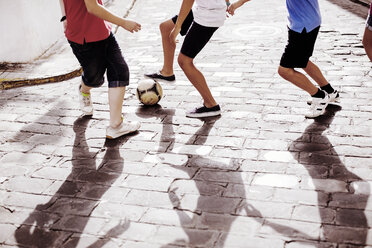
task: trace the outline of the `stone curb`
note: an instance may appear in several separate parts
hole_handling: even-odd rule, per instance
[[[16,79],[6,80],[0,81],[0,90],[5,90],[19,87],[37,85],[49,83],[55,83],[71,79],[75,77],[81,76],[82,72],[82,68],[78,68],[68,73],[49,77],[45,77],[28,79]],[[136,2],[136,0],[132,0],[130,6],[127,10],[123,17],[124,18],[128,17],[128,16],[130,12],[133,8]],[[118,27],[114,27],[116,28],[113,28],[115,34],[118,30]]]

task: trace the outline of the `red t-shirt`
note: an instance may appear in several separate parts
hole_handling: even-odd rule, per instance
[[[65,9],[67,21],[67,27],[65,33],[67,39],[73,42],[80,44],[84,44],[84,42],[93,42],[102,40],[106,39],[110,35],[111,29],[111,25],[107,22],[89,13],[88,12],[84,0],[64,0]],[[98,3],[102,5],[102,0],[98,0]]]

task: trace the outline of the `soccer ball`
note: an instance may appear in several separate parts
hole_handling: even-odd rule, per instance
[[[163,91],[161,85],[157,82],[153,80],[150,79],[139,82],[138,84],[136,92],[137,97],[140,102],[145,105],[154,105],[158,103],[161,99],[163,95]]]

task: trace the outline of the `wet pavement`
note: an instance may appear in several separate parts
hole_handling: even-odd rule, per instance
[[[0,243],[2,247],[259,247],[322,247],[345,248],[372,247],[370,226],[372,216],[371,193],[372,171],[372,80],[371,64],[365,55],[361,42],[367,8],[347,1],[320,0],[323,22],[313,59],[331,83],[341,91],[341,103],[328,107],[325,115],[314,120],[304,119],[307,95],[278,76],[277,69],[287,38],[285,2],[272,0],[262,1],[254,0],[246,4],[217,31],[210,42],[194,61],[204,74],[217,101],[222,107],[222,116],[203,120],[186,118],[185,111],[200,104],[201,99],[177,65],[175,71],[177,80],[173,83],[161,83],[165,96],[156,107],[141,107],[135,95],[135,89],[143,74],[161,69],[162,51],[158,24],[178,12],[180,1],[137,0],[128,16],[142,24],[142,31],[133,35],[120,28],[116,35],[131,72],[131,83],[127,90],[124,106],[125,119],[142,121],[139,133],[115,140],[105,140],[105,129],[109,118],[106,86],[93,90],[92,95],[95,112],[93,118],[81,118],[76,93],[80,78],[75,78],[58,83],[17,88],[0,91],[0,144]],[[178,43],[176,55],[181,47]]]

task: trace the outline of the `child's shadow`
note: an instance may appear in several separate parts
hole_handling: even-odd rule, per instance
[[[131,137],[127,136],[114,140],[106,140],[105,145],[106,149],[105,154],[98,168],[96,166],[96,159],[97,153],[89,151],[89,147],[86,140],[85,131],[90,120],[90,117],[81,117],[74,122],[73,129],[75,133],[75,138],[72,150],[72,171],[47,203],[37,205],[34,210],[15,232],[15,238],[18,245],[30,247],[76,247],[79,242],[81,233],[83,233],[92,212],[97,205],[99,205],[101,197],[109,190],[111,186],[121,174],[124,166],[124,159],[120,156],[119,147]],[[129,228],[129,222],[123,221],[116,226],[109,230],[102,239],[95,242],[89,247],[102,247],[110,240],[109,237],[118,236]],[[71,236],[72,233],[77,234]]]
[[[341,161],[333,146],[323,132],[327,130],[333,121],[335,113],[342,108],[336,105],[328,105],[325,115],[316,118],[312,124],[307,127],[302,136],[297,139],[289,146],[289,150],[295,159],[306,168],[312,179],[312,182],[318,195],[319,212],[323,235],[321,235],[326,241],[341,244],[357,244],[364,245],[366,241],[368,230],[368,223],[364,212],[368,199],[369,186],[363,194],[355,194],[349,184],[356,181],[361,182],[365,181],[356,175],[349,171]],[[344,187],[337,190],[331,188],[332,183],[341,183]],[[324,187],[328,180],[329,188]]]
[[[175,168],[187,172],[190,178],[194,183],[199,192],[195,209],[189,209],[182,206],[184,198],[188,195],[178,192],[177,179],[170,186],[168,190],[169,198],[173,205],[173,207],[179,217],[180,224],[187,236],[188,240],[181,239],[177,239],[162,247],[172,247],[175,245],[182,245],[188,247],[224,247],[226,239],[233,223],[239,215],[244,215],[240,210],[245,210],[246,216],[252,217],[256,220],[266,218],[257,209],[246,200],[246,194],[244,188],[236,192],[233,198],[223,196],[229,182],[238,185],[244,185],[245,183],[240,172],[240,163],[239,159],[231,159],[229,164],[203,156],[199,155],[189,155],[189,162],[184,166],[177,166],[169,165]],[[221,116],[203,118],[203,124],[185,144],[203,146],[207,141],[208,135]],[[269,226],[278,232],[288,236],[292,234],[299,234],[303,237],[311,238],[309,236],[291,227],[278,224],[265,220],[265,225]],[[224,173],[224,177],[223,182],[201,178],[197,176],[199,172],[208,173],[212,179],[216,175],[217,179],[220,172]],[[169,140],[169,129],[166,129],[167,133],[161,140]],[[166,121],[172,123],[172,116],[168,116]],[[198,169],[196,173],[189,167]],[[190,210],[194,213],[189,217]],[[218,236],[214,235],[218,232]]]

